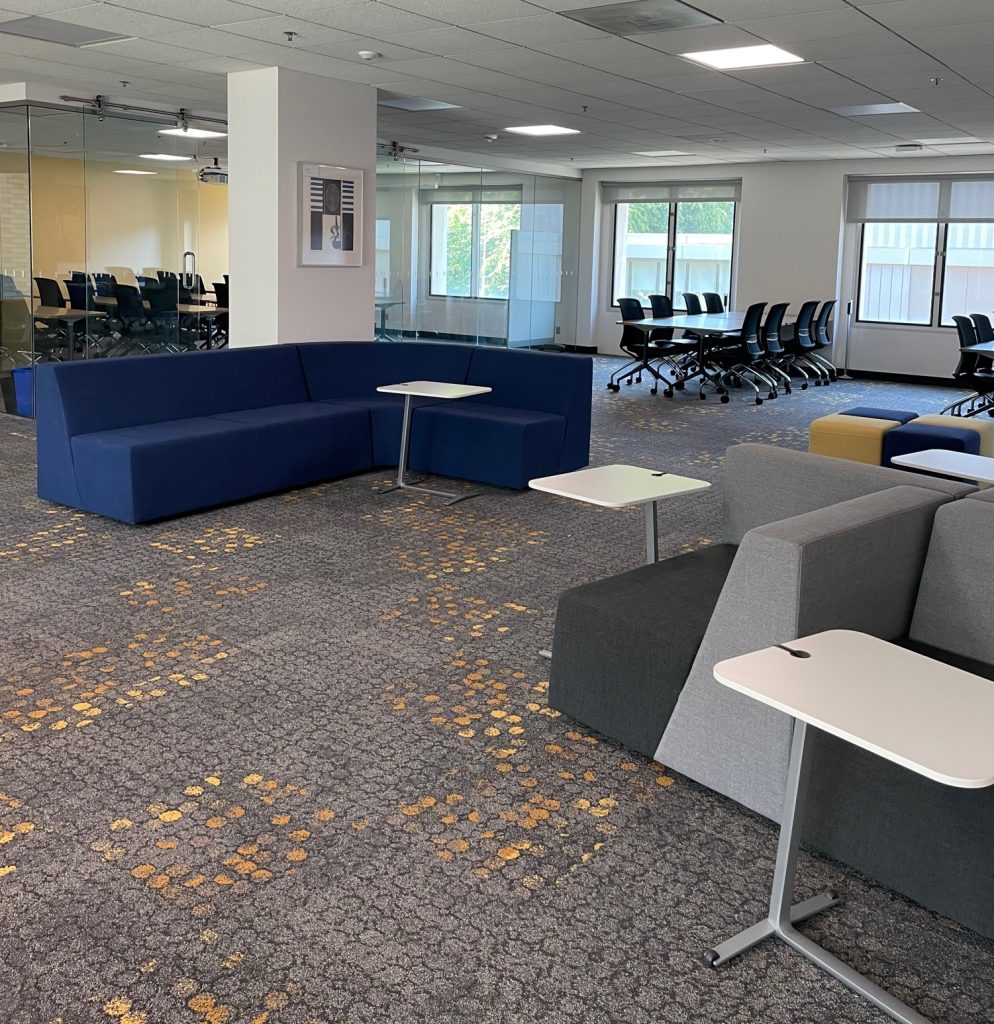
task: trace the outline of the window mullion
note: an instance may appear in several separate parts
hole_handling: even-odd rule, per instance
[[[941,311],[943,294],[945,286],[947,247],[949,224],[948,223],[938,223],[936,234],[936,246],[934,268],[931,321],[931,326],[936,327],[941,325]]]
[[[471,298],[479,298],[481,289],[480,273],[481,275],[480,240],[481,203],[477,201],[472,204],[471,223]]]
[[[676,227],[677,219],[677,203],[672,201],[669,205],[667,246],[666,253],[666,293],[676,305],[674,292],[675,282]]]

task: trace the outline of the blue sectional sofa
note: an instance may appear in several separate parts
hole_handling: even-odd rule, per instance
[[[493,393],[452,403],[415,399],[409,464],[413,470],[521,489],[531,477],[579,469],[588,463],[592,365],[590,358],[433,343],[382,344],[358,342],[274,346],[175,355],[43,364],[36,371],[39,497],[132,523],[149,521],[398,462],[403,398],[376,393],[379,385],[422,379],[490,385]]]

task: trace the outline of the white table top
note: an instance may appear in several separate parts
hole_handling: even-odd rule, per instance
[[[893,457],[891,461],[896,465],[923,470],[937,474],[961,479],[974,480],[986,483],[994,483],[994,458],[960,452],[938,449],[928,449],[922,451]]]
[[[441,399],[459,399],[492,392],[492,388],[483,386],[476,386],[430,381],[411,381],[396,384],[381,386],[375,389],[379,392],[393,394],[403,394]]]
[[[809,652],[810,658],[795,657],[777,646],[720,662],[714,668],[714,676],[722,684],[939,783],[962,788],[984,788],[994,783],[994,682],[952,667],[862,633],[848,630],[832,630],[784,643],[786,648]]]
[[[605,507],[618,508],[707,489],[712,485],[708,482],[638,467],[625,465],[609,465],[588,468],[568,473],[529,480],[529,488]]]
[[[662,318],[649,318],[641,320],[619,320],[618,324],[650,330],[661,328],[668,328],[688,330],[700,334],[713,334],[730,333],[740,331],[745,317],[745,313],[732,311],[720,314],[680,315]]]

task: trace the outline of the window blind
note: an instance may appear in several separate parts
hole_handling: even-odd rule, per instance
[[[846,220],[850,223],[879,222],[954,222],[962,223],[994,221],[994,176],[938,176],[929,178],[849,178]]]
[[[723,180],[719,181],[691,181],[617,182],[605,181],[601,183],[601,198],[604,203],[674,202],[685,201],[739,201],[741,197],[741,180]]]

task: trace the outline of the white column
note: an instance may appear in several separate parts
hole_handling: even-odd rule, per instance
[[[376,89],[276,67],[233,73],[228,76],[230,343],[231,347],[330,340],[372,340],[374,315],[376,107]],[[300,267],[299,163],[318,163],[364,170],[361,267]]]

